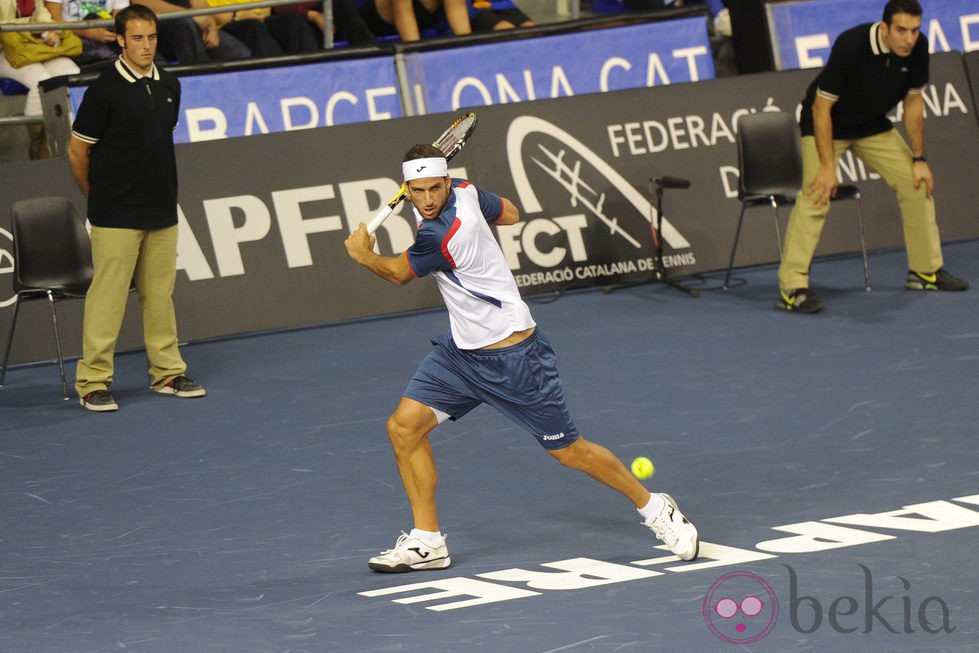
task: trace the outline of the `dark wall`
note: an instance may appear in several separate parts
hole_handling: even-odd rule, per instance
[[[471,143],[451,164],[454,172],[514,200],[524,213],[522,223],[497,230],[499,239],[525,294],[648,278],[653,250],[650,223],[654,216],[649,178],[667,175],[690,179],[692,188],[664,193],[666,263],[680,275],[726,268],[739,207],[735,194],[737,160],[734,138],[738,117],[746,112],[779,109],[793,113],[815,71],[790,71],[609,93],[476,108],[481,124]],[[181,233],[178,282],[175,297],[182,340],[192,340],[368,317],[440,305],[434,284],[422,279],[404,288],[388,285],[348,260],[342,243],[347,233],[393,196],[399,185],[401,155],[410,145],[437,137],[453,116],[443,114],[183,145],[179,146]],[[937,206],[945,240],[979,237],[972,172],[979,157],[979,125],[962,55],[954,53],[933,56],[927,127],[929,160],[938,181]],[[6,204],[30,196],[61,193],[85,208],[64,159],[6,164],[0,177],[0,195]],[[894,197],[884,183],[854,163],[852,179],[862,188],[868,245],[873,249],[902,247],[902,231]],[[55,357],[47,308],[36,302],[25,305],[14,346],[13,362],[45,360]],[[746,219],[737,266],[776,261],[777,247],[768,210],[756,208]],[[841,206],[832,212],[818,255],[855,251],[859,246],[854,226]],[[413,226],[408,211],[390,218],[378,235],[382,253],[400,252],[412,242]],[[0,322],[3,336],[12,317],[10,236],[0,231]],[[69,303],[62,310],[67,356],[79,353],[81,302]],[[140,347],[139,322],[133,299],[119,348]]]

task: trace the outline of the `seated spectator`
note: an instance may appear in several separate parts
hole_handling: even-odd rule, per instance
[[[230,34],[221,34],[217,23],[213,15],[199,15],[194,17],[159,21],[157,58],[169,62],[176,62],[184,65],[236,60],[249,58],[253,55],[247,46]],[[201,9],[209,6],[205,0],[132,0],[134,4],[139,4],[149,7],[158,15],[191,9]]]
[[[422,32],[438,29],[443,20],[447,23],[453,35],[464,35],[472,33],[468,7],[465,0],[365,0],[361,12],[372,32],[377,35],[397,34],[403,42],[419,41]]]
[[[16,68],[10,64],[4,54],[0,43],[0,77],[16,80],[28,89],[24,112],[24,116],[42,116],[42,109],[38,85],[40,81],[56,76],[76,74],[81,71],[74,61],[67,57],[56,57],[43,62],[31,63]],[[0,0],[0,23],[53,23],[51,15],[41,0]],[[42,123],[27,124],[27,129],[30,137],[29,156],[32,159],[46,158],[50,156],[45,129]],[[53,30],[40,32],[40,37],[51,45],[60,42],[60,32]]]
[[[704,4],[710,15],[715,39],[723,51],[714,53],[717,64],[718,76],[723,76],[729,72],[741,74],[763,72],[774,70],[774,61],[768,31],[766,0],[684,0],[684,6]],[[733,53],[728,55],[723,49],[730,49]]]
[[[512,29],[519,27],[530,27],[537,24],[510,0],[466,0],[469,7],[470,21],[473,31],[478,33]]]
[[[129,6],[129,0],[89,0],[82,2],[75,0],[47,0],[45,4],[55,23],[64,23],[88,20],[110,19],[123,8]],[[91,27],[91,28],[72,30],[80,39],[83,45],[82,55],[75,57],[75,61],[83,70],[101,67],[115,60],[121,54],[116,39],[116,35],[112,27]]]
[[[334,41],[345,41],[352,46],[376,46],[378,42],[376,37],[371,31],[364,19],[360,14],[355,0],[333,0],[332,6],[333,18],[333,24],[330,28],[333,33]],[[300,4],[276,6],[271,9],[273,14],[297,13],[305,18],[314,28],[322,45],[326,31],[325,18],[321,2],[308,2]]]
[[[774,57],[768,31],[767,4],[764,0],[724,0],[724,5],[729,9],[729,19],[734,46],[737,69],[741,74],[764,72],[775,70]]]
[[[244,43],[256,57],[272,57],[287,54],[302,54],[315,52],[322,49],[322,40],[318,41],[311,25],[303,16],[295,13],[273,14],[268,7],[250,9],[241,9],[213,15],[223,34],[229,34]],[[227,5],[238,4],[246,0],[206,0],[209,6],[218,7]]]

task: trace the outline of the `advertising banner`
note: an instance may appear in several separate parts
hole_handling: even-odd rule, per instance
[[[414,115],[451,111],[463,106],[484,106],[712,79],[715,71],[704,16],[472,46],[406,55]],[[174,137],[179,144],[397,118],[405,114],[394,58],[386,54],[375,57],[182,77],[181,117]],[[71,107],[77,109],[86,87],[69,88]]]
[[[669,188],[663,194],[662,239],[665,266],[678,277],[726,268],[738,217],[736,132],[740,117],[754,111],[795,111],[815,71],[799,70],[476,108],[480,124],[470,143],[450,163],[450,173],[511,199],[523,215],[517,224],[496,228],[496,236],[523,293],[530,294],[651,279],[654,257],[652,225],[658,219],[651,179],[668,176],[689,180],[690,189]],[[403,287],[388,284],[349,260],[343,239],[395,195],[401,183],[401,157],[412,144],[432,141],[456,114],[432,115],[179,145],[177,151],[180,176],[178,279],[175,295],[181,338],[191,340],[342,321],[440,306],[433,280],[419,279]],[[936,203],[943,240],[979,237],[971,172],[979,155],[979,129],[961,54],[932,56],[932,81],[925,94],[929,163],[937,179]],[[868,247],[873,250],[903,246],[902,226],[893,193],[875,173],[848,155],[838,168],[842,181],[860,186]],[[38,194],[64,194],[85,210],[64,158],[5,165],[0,190],[7,203]],[[779,247],[768,206],[748,210],[735,263],[737,267],[777,261]],[[45,306],[24,307],[14,346],[14,362],[51,359],[54,349]],[[817,255],[859,251],[859,244],[851,202],[831,210]],[[404,206],[377,231],[379,253],[397,255],[413,243],[415,227],[411,210]],[[8,232],[0,230],[0,324],[9,324],[13,263]],[[79,348],[81,301],[60,308],[68,356]],[[127,317],[120,348],[140,346],[139,317]],[[862,274],[854,268],[854,288],[862,288]],[[46,180],[40,193],[35,180]]]
[[[656,86],[714,78],[714,67],[705,16],[650,23],[467,47],[464,51],[445,50],[406,54],[407,75],[417,113],[445,112],[468,106],[483,106]]]
[[[387,119],[401,117],[402,110],[393,60],[387,56],[364,59],[322,62],[300,65],[180,77],[182,92],[180,118],[175,134],[176,143],[184,143]],[[71,107],[78,108],[86,87],[70,87]]]
[[[978,108],[979,106],[979,50],[968,53],[964,56],[968,77],[972,90],[973,100]],[[979,120],[979,114],[975,117]]]
[[[819,67],[825,65],[833,42],[840,33],[859,24],[881,20],[885,0],[808,0],[810,1],[769,3],[767,7],[777,70]],[[974,0],[930,0],[922,3],[924,11],[921,31],[928,39],[931,53],[954,51],[967,52],[979,49],[979,4]]]

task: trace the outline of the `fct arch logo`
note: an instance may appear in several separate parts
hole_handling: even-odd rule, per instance
[[[507,156],[520,204],[528,216],[544,210],[530,181],[522,148],[526,139],[533,134],[543,134],[552,138],[563,146],[556,152],[549,151],[539,144],[537,155],[529,157],[531,161],[544,170],[570,193],[572,206],[584,206],[595,217],[605,223],[613,235],[619,235],[639,250],[641,244],[620,225],[615,217],[604,215],[605,195],[589,186],[583,178],[582,163],[598,177],[604,178],[630,203],[642,218],[652,224],[655,218],[655,209],[650,201],[614,168],[577,138],[561,128],[539,117],[523,115],[513,120],[507,130],[506,143]],[[663,219],[661,225],[663,239],[675,250],[690,248],[690,242],[667,220]],[[574,155],[565,157],[565,147]],[[576,154],[577,160],[571,161]]]
[[[0,308],[12,305],[16,299],[16,295],[12,293],[9,297],[4,296],[7,288],[12,288],[12,281],[14,269],[13,245],[12,234],[6,230],[0,227]]]

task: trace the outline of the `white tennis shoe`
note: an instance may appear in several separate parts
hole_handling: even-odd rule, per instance
[[[421,570],[443,569],[449,567],[451,563],[444,536],[440,546],[432,547],[406,533],[402,532],[393,549],[382,551],[379,555],[369,559],[369,565],[370,569],[381,572],[398,573]]]
[[[687,561],[694,560],[699,554],[699,536],[696,526],[681,513],[675,501],[670,495],[659,493],[664,502],[664,506],[658,515],[646,521],[645,525],[651,529],[656,536],[666,544],[670,551],[683,560]]]

